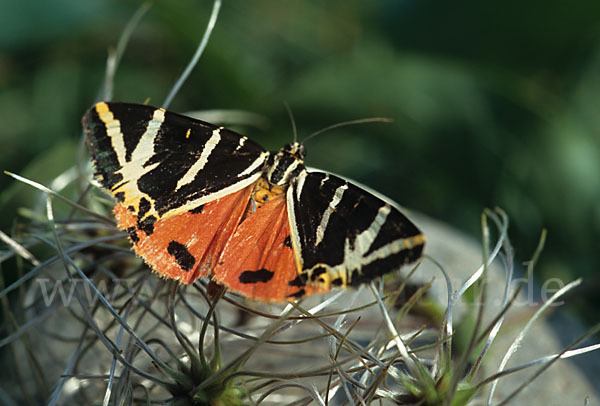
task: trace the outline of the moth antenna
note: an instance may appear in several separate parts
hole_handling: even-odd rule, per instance
[[[294,116],[289,105],[286,101],[284,101],[284,105],[290,119],[293,131],[293,142],[297,144],[297,129],[295,121]]]
[[[310,139],[322,133],[336,128],[358,124],[377,122],[389,123],[394,121],[392,119],[384,117],[373,117],[371,118],[366,118],[342,122],[331,125],[317,131],[304,138],[300,143],[303,144]]]

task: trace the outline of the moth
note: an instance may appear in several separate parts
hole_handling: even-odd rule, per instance
[[[117,199],[114,211],[120,229],[126,230],[136,252],[157,274],[189,284],[205,276],[250,299],[265,302],[285,302],[337,288],[353,287],[393,271],[420,258],[426,239],[416,226],[393,206],[363,189],[339,177],[322,172],[308,172],[304,165],[305,147],[295,141],[272,153],[244,136],[219,126],[147,105],[110,102],[99,102],[82,117],[87,143],[99,183]]]

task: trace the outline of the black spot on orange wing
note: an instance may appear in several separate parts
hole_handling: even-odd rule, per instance
[[[118,192],[115,194],[115,198],[116,198],[118,202],[123,202],[125,199],[125,193],[123,192]]]
[[[298,299],[304,296],[306,293],[305,289],[300,289],[300,290],[294,293],[287,296],[287,297],[294,298]]]
[[[137,234],[137,228],[135,227],[130,227],[126,229],[126,230],[129,235],[130,238],[133,243],[137,243],[139,242],[139,238]]]
[[[155,216],[150,216],[145,219],[141,221],[138,220],[138,229],[139,229],[146,233],[146,235],[150,236],[154,231],[154,224],[157,220]]]
[[[194,257],[188,250],[186,246],[176,241],[171,241],[167,248],[168,253],[173,256],[178,265],[185,271],[187,272],[192,269],[196,261]]]
[[[239,282],[246,284],[252,284],[256,283],[261,282],[265,283],[271,280],[274,274],[274,272],[268,270],[263,268],[255,271],[247,270],[242,272],[239,276]]]
[[[283,245],[289,248],[292,248],[292,245],[290,236],[288,235],[284,240]]]
[[[189,209],[189,213],[194,214],[198,214],[202,213],[203,209],[204,209],[204,205],[200,205],[190,210]]]
[[[291,286],[302,287],[306,285],[307,275],[305,274],[299,274],[296,278],[288,282],[288,285]]]

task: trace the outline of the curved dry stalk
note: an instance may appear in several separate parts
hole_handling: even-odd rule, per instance
[[[213,8],[211,12],[210,18],[201,41],[196,50],[192,58],[182,74],[179,77],[177,81],[169,93],[162,105],[162,108],[167,109],[173,99],[198,62],[207,44],[216,23],[221,5],[221,0],[215,0],[213,4]]]
[[[149,1],[146,1],[139,6],[139,7],[128,22],[120,35],[114,52],[110,52],[106,62],[105,74],[102,88],[99,94],[98,101],[111,101],[113,94],[114,76],[131,37],[136,28],[143,17],[150,8],[153,2]]]

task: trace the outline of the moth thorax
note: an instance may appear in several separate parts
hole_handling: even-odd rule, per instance
[[[269,183],[283,187],[288,185],[294,177],[298,176],[298,174],[304,170],[304,167],[302,159],[288,152],[285,148],[276,154],[272,154],[267,166],[266,177]]]

